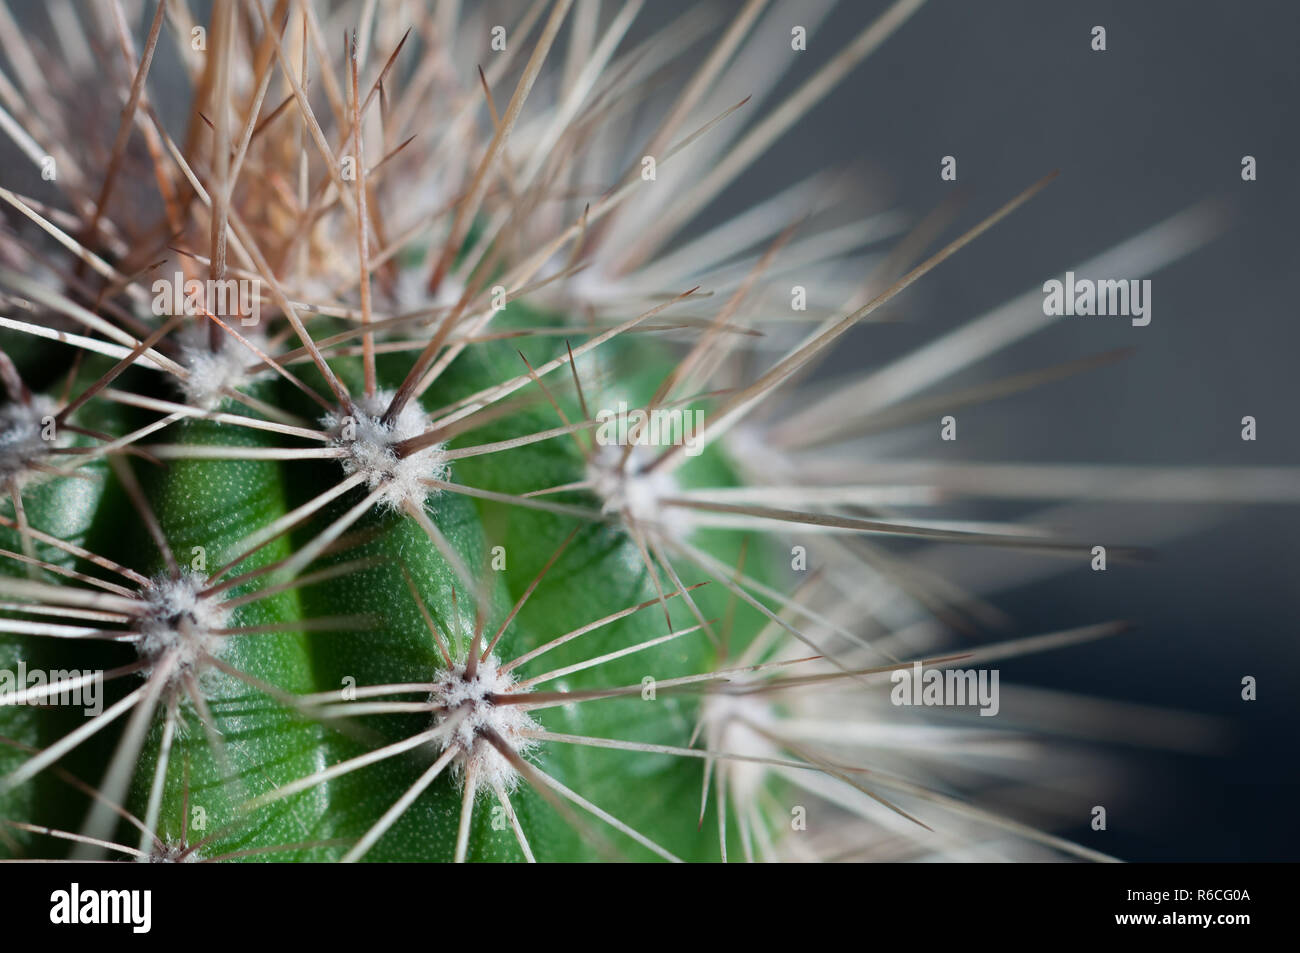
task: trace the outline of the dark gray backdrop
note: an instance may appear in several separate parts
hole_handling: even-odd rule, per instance
[[[1073,462],[1245,464],[1299,464],[1297,359],[1300,70],[1300,4],[1285,0],[1087,0],[932,0],[717,204],[738,208],[766,190],[833,162],[862,161],[883,175],[898,206],[923,214],[944,199],[952,186],[938,179],[939,157],[954,154],[971,203],[951,234],[1054,168],[1061,177],[1010,220],[928,276],[902,323],[863,328],[830,366],[846,373],[902,353],[1209,195],[1230,199],[1237,222],[1222,238],[1156,277],[1154,322],[1144,329],[1113,319],[1063,321],[954,382],[968,383],[1122,346],[1138,348],[1126,361],[1035,392],[962,412],[960,441],[971,457]],[[1081,840],[1129,859],[1295,859],[1300,833],[1296,760],[1300,511],[1292,505],[1229,509],[1215,526],[1161,547],[1155,562],[1104,574],[1074,573],[1016,591],[1000,600],[1025,634],[1103,618],[1130,618],[1140,625],[1122,647],[1103,641],[1005,667],[1003,675],[1105,696],[1222,715],[1231,720],[1235,739],[1225,757],[1143,757],[1148,779],[1111,808],[1108,832],[1074,831]],[[842,4],[810,42],[841,43],[887,6],[876,1]],[[1248,413],[1259,419],[1259,441],[1241,442],[1239,420]],[[1240,701],[1240,677],[1258,677],[1259,701]],[[1108,51],[1090,50],[1090,29],[1097,23],[1107,28]],[[1240,181],[1243,154],[1257,156],[1259,181]],[[789,76],[789,88],[823,61],[811,58]]]

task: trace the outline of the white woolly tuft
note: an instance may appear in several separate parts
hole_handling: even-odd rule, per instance
[[[692,522],[689,513],[679,507],[661,505],[660,500],[678,495],[680,486],[675,477],[664,468],[644,473],[640,472],[654,460],[653,452],[642,446],[634,446],[624,467],[619,466],[626,447],[611,444],[598,447],[587,467],[587,476],[595,493],[602,501],[602,513],[625,513],[639,524],[651,525],[672,538],[682,539],[690,533]]]
[[[29,403],[14,402],[0,406],[0,481],[7,485],[13,480],[19,488],[42,475],[32,469],[32,464],[43,459],[52,447],[57,445],[57,432],[55,440],[43,440],[44,421],[57,413],[58,408],[53,400],[43,395],[32,395]]]
[[[443,459],[444,444],[435,444],[400,458],[393,448],[394,444],[423,434],[427,428],[427,418],[414,401],[407,403],[390,427],[380,421],[393,396],[394,391],[380,391],[372,397],[357,398],[358,417],[332,413],[322,418],[322,426],[331,436],[331,445],[349,451],[340,461],[347,476],[363,473],[369,490],[385,488],[379,498],[379,506],[389,509],[401,509],[408,503],[420,506],[437,491],[427,486],[425,480],[446,480],[450,469]]]
[[[773,733],[783,728],[770,701],[761,696],[718,693],[706,695],[702,703],[701,718],[704,724],[707,747],[711,750],[728,752],[748,758],[762,759],[781,758],[783,754],[764,732]],[[771,766],[759,762],[734,759],[719,768],[727,772],[727,785],[736,802],[742,804],[754,803],[771,775]],[[733,674],[731,681],[737,685],[751,681],[757,683],[760,679]]]
[[[508,791],[513,790],[519,779],[518,770],[491,744],[480,738],[480,731],[492,730],[523,758],[538,743],[525,734],[541,728],[520,706],[493,704],[489,696],[508,693],[515,681],[511,674],[500,672],[500,662],[494,655],[479,662],[473,678],[467,680],[465,660],[459,661],[437,679],[429,700],[445,709],[437,718],[439,724],[459,711],[465,713],[451,734],[439,741],[443,752],[455,745],[463,750],[455,760],[453,771],[463,777],[465,769],[472,765],[480,791],[489,791],[498,785]]]
[[[146,676],[167,657],[176,659],[168,680],[173,683],[187,674],[202,673],[204,656],[220,656],[228,639],[215,631],[225,627],[229,613],[218,600],[204,597],[200,594],[208,584],[207,576],[199,573],[189,573],[176,580],[168,576],[156,577],[142,592],[145,606],[137,624],[142,637],[137,645],[140,656],[150,663]]]
[[[399,309],[404,312],[412,312],[435,308],[451,308],[459,301],[465,289],[464,284],[451,275],[447,276],[440,285],[435,296],[430,297],[427,288],[427,274],[420,269],[410,268],[398,272],[396,284],[396,300]]]
[[[186,853],[186,848],[178,844],[162,843],[155,843],[149,852],[138,860],[145,863],[198,863],[201,859],[199,850],[190,850]]]
[[[214,352],[210,348],[207,325],[187,324],[179,334],[181,346],[181,363],[188,372],[188,377],[178,384],[189,405],[211,411],[227,399],[223,390],[244,388],[263,373],[256,369],[258,360],[255,354],[242,343],[233,339],[226,340],[220,351]],[[265,338],[258,329],[240,330],[241,335],[260,349],[265,345]]]

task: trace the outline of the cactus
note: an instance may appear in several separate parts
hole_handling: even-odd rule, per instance
[[[184,4],[157,3],[144,45],[107,12],[60,24],[100,51],[108,101],[91,123],[41,104],[66,99],[94,64],[59,62],[46,79],[21,71],[29,103],[5,102],[7,131],[58,190],[42,200],[3,187],[11,228],[0,247],[4,405],[0,420],[1,670],[50,673],[0,691],[0,856],[161,860],[695,860],[927,855],[956,848],[1033,856],[1104,856],[955,794],[940,764],[964,738],[987,735],[985,719],[939,727],[889,701],[895,673],[955,662],[927,625],[980,606],[885,546],[893,538],[1053,550],[1087,561],[1092,543],[897,516],[894,505],[924,502],[925,488],[859,477],[855,462],[832,452],[871,428],[933,416],[915,381],[885,400],[858,381],[813,401],[800,385],[850,331],[886,313],[903,291],[1042,189],[1041,181],[926,258],[904,239],[844,301],[831,289],[792,313],[787,263],[824,275],[842,259],[899,230],[889,215],[837,230],[821,182],[800,186],[692,243],[683,228],[829,88],[906,22],[918,0],[897,0],[808,82],[777,103],[757,64],[782,15],[747,3],[679,86],[662,82],[682,57],[669,34],[631,43],[635,3],[603,18],[565,0],[520,11],[469,4],[460,23],[388,3],[348,6],[325,22],[311,3],[216,1],[208,24],[191,23]],[[163,86],[150,62],[164,44],[177,46],[190,97],[184,122],[164,122],[151,99]],[[1114,635],[1124,626],[1104,621],[962,654],[993,656]],[[1193,211],[1171,239],[1152,238],[1151,267],[1190,251],[1213,232],[1212,215]],[[471,36],[493,51],[476,72],[461,49]],[[336,22],[354,29],[341,49],[329,41]],[[803,836],[811,803],[820,831]]]

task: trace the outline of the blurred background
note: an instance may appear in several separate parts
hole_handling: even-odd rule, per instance
[[[1040,196],[923,280],[902,306],[902,321],[859,328],[827,369],[857,374],[909,351],[1208,197],[1227,199],[1234,219],[1217,241],[1153,276],[1153,323],[1138,329],[1122,318],[1066,318],[942,385],[952,389],[1120,347],[1136,348],[1125,360],[1022,394],[961,410],[957,443],[940,445],[936,421],[911,448],[913,457],[1072,463],[1243,465],[1300,464],[1299,374],[1300,61],[1292,45],[1300,30],[1300,5],[1293,2],[1185,0],[1044,3],[1039,0],[931,0],[716,203],[718,213],[731,212],[830,163],[863,168],[891,205],[921,216],[949,197],[954,185],[939,178],[941,156],[954,155],[968,203],[947,234],[950,238],[1054,168],[1062,173]],[[1004,664],[1002,677],[1099,697],[1219,716],[1228,731],[1220,754],[1157,754],[1133,748],[1141,779],[1108,809],[1108,831],[1092,832],[1084,822],[1066,834],[1128,860],[1294,860],[1300,847],[1300,775],[1296,755],[1300,659],[1300,507],[1278,505],[1202,507],[1132,505],[1115,508],[1118,526],[1159,523],[1177,536],[1159,544],[1154,560],[1095,573],[1082,566],[995,595],[1023,635],[1117,617],[1137,623],[1128,635]],[[810,39],[806,65],[796,62],[776,95],[793,88],[824,62],[822,47],[838,48],[888,6],[876,1],[837,4]],[[1258,701],[1240,700],[1244,675],[1258,678]],[[1259,421],[1257,441],[1239,439],[1245,414]],[[1241,158],[1257,157],[1258,180],[1242,182]],[[1106,27],[1107,51],[1089,47],[1094,25]],[[953,566],[987,558],[967,550],[951,558]]]

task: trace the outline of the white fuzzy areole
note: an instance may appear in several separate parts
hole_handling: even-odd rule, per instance
[[[418,268],[407,268],[399,271],[396,287],[396,297],[399,310],[405,312],[412,312],[435,308],[449,309],[455,306],[462,296],[465,289],[463,284],[450,275],[444,277],[435,296],[431,297],[427,290],[427,272]]]
[[[331,436],[331,446],[349,451],[340,462],[347,476],[364,473],[368,490],[384,487],[379,499],[380,507],[396,510],[404,508],[409,503],[422,507],[427,499],[439,492],[425,484],[425,480],[446,480],[450,470],[443,458],[444,444],[435,444],[400,458],[393,449],[394,444],[423,434],[427,428],[426,416],[413,400],[405,405],[391,426],[382,423],[381,419],[393,397],[394,391],[383,390],[370,397],[360,397],[355,401],[359,416],[334,413],[327,414],[322,420],[323,427]]]
[[[199,851],[195,850],[186,851],[181,845],[168,843],[155,843],[147,854],[137,859],[141,862],[148,863],[198,863],[201,859]]]
[[[148,675],[167,658],[175,659],[167,681],[172,685],[188,674],[202,673],[204,656],[220,657],[228,638],[216,632],[226,626],[229,613],[218,600],[199,594],[208,584],[207,576],[199,573],[188,573],[177,579],[167,576],[155,577],[142,592],[144,607],[137,622],[141,637],[137,646],[140,657],[149,662]]]
[[[727,752],[749,758],[780,758],[782,753],[771,740],[758,729],[775,731],[778,727],[776,714],[770,702],[760,696],[720,693],[706,695],[702,705],[701,716],[705,726],[706,745],[710,750]],[[727,786],[738,804],[754,804],[772,770],[771,766],[755,761],[731,760],[722,763],[718,769],[727,771]],[[743,676],[732,676],[732,682],[738,684],[748,681]]]
[[[663,468],[644,473],[640,472],[655,459],[655,454],[645,446],[634,446],[623,468],[618,467],[626,448],[620,445],[599,445],[587,468],[587,476],[595,493],[602,500],[602,513],[627,513],[635,522],[656,527],[671,538],[684,539],[692,529],[690,515],[682,508],[663,506],[660,500],[678,495],[680,485],[672,473]]]
[[[219,351],[213,352],[210,347],[207,325],[187,324],[180,332],[180,363],[188,372],[188,377],[178,384],[189,404],[208,411],[216,408],[226,397],[224,389],[237,390],[247,386],[263,372],[256,371],[257,357],[248,347],[235,339],[226,339]],[[259,349],[264,349],[265,338],[258,329],[241,329],[240,334]]]
[[[520,706],[494,704],[489,696],[509,693],[516,680],[510,674],[501,672],[499,660],[493,655],[479,662],[473,679],[465,679],[466,660],[457,661],[451,669],[441,672],[435,681],[429,700],[445,710],[437,714],[436,723],[440,724],[460,712],[463,716],[451,733],[437,741],[442,751],[455,746],[462,750],[453,763],[456,774],[463,779],[467,768],[472,768],[480,792],[491,792],[496,785],[508,791],[513,790],[519,779],[519,772],[493,745],[479,735],[487,729],[494,732],[522,757],[538,744],[525,733],[541,728]]]
[[[12,402],[0,407],[0,483],[7,485],[14,481],[20,489],[25,485],[42,476],[32,465],[43,460],[54,446],[58,445],[57,434],[55,440],[46,441],[42,436],[45,419],[56,416],[58,408],[53,400],[43,395],[33,394],[29,403]]]

